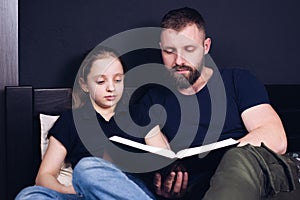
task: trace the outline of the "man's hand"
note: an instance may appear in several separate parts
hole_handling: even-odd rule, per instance
[[[188,181],[188,174],[187,172],[177,171],[178,172],[172,171],[165,179],[163,182],[162,177],[160,173],[156,173],[154,177],[154,185],[156,194],[165,198],[170,198],[168,199],[175,198],[179,198],[185,195],[186,191],[187,191]]]

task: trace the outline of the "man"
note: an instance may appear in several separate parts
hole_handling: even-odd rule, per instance
[[[209,85],[213,85],[219,81],[217,70],[205,65],[205,57],[209,52],[212,40],[206,36],[205,24],[203,18],[196,10],[187,7],[169,11],[164,17],[161,24],[162,30],[160,43],[163,61],[170,74],[174,79],[179,94],[184,100],[196,95],[199,105],[188,106],[189,111],[183,115],[180,110],[175,95],[170,94],[162,88],[154,88],[147,93],[142,100],[146,113],[153,104],[162,104],[167,114],[167,119],[161,123],[162,131],[170,142],[172,149],[178,150],[188,146],[201,146],[206,139],[210,127],[218,126],[218,123],[224,123],[219,133],[215,133],[210,137],[223,139],[231,137],[239,140],[239,147],[230,150],[223,156],[224,151],[212,152],[202,159],[194,158],[183,160],[180,165],[165,177],[158,171],[155,175],[153,181],[154,190],[158,197],[168,199],[172,198],[199,199],[255,199],[266,198],[291,199],[300,198],[298,186],[294,172],[295,168],[288,159],[280,155],[285,153],[287,146],[286,135],[281,120],[269,103],[268,97],[263,85],[245,70],[234,69],[220,70],[220,74],[225,90],[225,121],[211,121],[213,113],[212,107],[215,102],[210,96],[211,91]],[[191,127],[197,125],[195,134],[190,133]],[[184,131],[178,140],[177,135],[179,129]],[[200,119],[193,112],[199,109]],[[159,120],[161,112],[152,118]],[[274,164],[275,168],[270,167],[270,163]]]

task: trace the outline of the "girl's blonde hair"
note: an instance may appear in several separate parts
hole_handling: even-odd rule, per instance
[[[80,85],[80,81],[81,79],[85,81],[86,82],[87,81],[87,77],[90,72],[92,65],[96,60],[103,59],[110,57],[112,57],[118,59],[121,63],[123,67],[123,63],[120,58],[116,51],[107,47],[101,46],[97,46],[86,56],[81,65],[76,77],[73,88],[72,97],[72,107],[75,108],[79,108],[86,104],[86,102],[90,100],[89,99],[88,93],[84,92]]]

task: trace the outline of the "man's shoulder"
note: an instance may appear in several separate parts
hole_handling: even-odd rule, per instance
[[[222,77],[225,76],[233,76],[247,74],[251,74],[251,72],[249,70],[241,68],[219,68],[220,73]]]
[[[152,96],[157,96],[161,98],[162,96],[166,97],[170,95],[174,94],[174,92],[178,92],[176,88],[174,87],[163,85],[155,84],[153,87],[149,88],[148,93],[147,91],[148,96],[150,94]]]
[[[240,81],[244,82],[246,80],[255,80],[256,78],[253,73],[246,69],[238,68],[222,68],[220,69],[219,70],[220,74],[224,82],[232,81],[236,82],[240,82]]]

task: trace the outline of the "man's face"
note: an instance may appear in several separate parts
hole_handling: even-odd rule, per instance
[[[189,87],[194,84],[201,75],[201,71],[203,67],[204,55],[208,53],[210,46],[210,38],[205,39],[205,35],[203,31],[200,31],[196,25],[192,24],[187,26],[179,32],[172,29],[166,29],[162,31],[161,36],[161,41],[162,57],[165,65],[175,79],[176,82],[179,89],[185,89]]]

